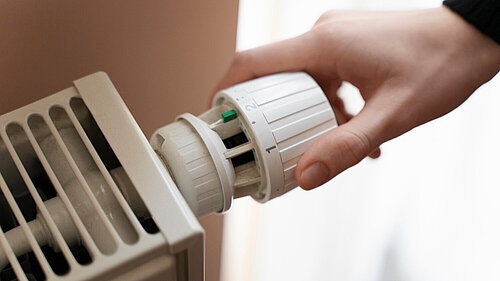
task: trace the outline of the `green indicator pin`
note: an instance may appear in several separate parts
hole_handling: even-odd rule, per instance
[[[237,118],[237,114],[235,110],[230,110],[221,114],[221,116],[223,120],[224,123],[226,123]]]

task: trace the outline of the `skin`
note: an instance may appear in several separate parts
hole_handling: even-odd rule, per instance
[[[418,126],[448,113],[464,102],[477,88],[491,79],[500,69],[500,45],[484,35],[445,6],[433,9],[413,11],[370,12],[362,11],[330,11],[323,14],[310,31],[297,37],[236,54],[233,64],[218,86],[218,90],[243,81],[278,72],[295,71],[306,71],[317,81],[327,96],[334,110],[340,126],[319,138],[305,153],[298,162],[295,175],[298,183],[303,189],[312,189],[323,184],[340,173],[368,156],[376,159],[380,154],[379,145]],[[343,81],[350,82],[359,89],[365,101],[365,107],[354,117],[346,112],[343,101],[337,96],[337,90]]]

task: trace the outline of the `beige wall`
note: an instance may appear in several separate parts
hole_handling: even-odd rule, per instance
[[[199,114],[207,107],[210,92],[228,65],[234,53],[237,15],[237,1],[223,0],[134,1],[130,0],[78,1],[49,0],[45,1],[27,0],[12,1],[0,0],[0,94],[2,98],[0,105],[0,115],[47,95],[68,87],[74,79],[99,70],[107,72],[148,138],[156,128],[173,120],[176,115],[186,111]],[[207,281],[218,280],[219,269],[222,217],[207,217],[201,221],[207,229]]]

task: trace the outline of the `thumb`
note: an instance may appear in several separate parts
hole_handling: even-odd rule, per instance
[[[297,182],[303,189],[310,190],[325,183],[343,171],[356,164],[378,148],[384,138],[385,130],[383,124],[386,124],[383,111],[370,112],[366,107],[356,116],[348,122],[336,128],[322,136],[314,143],[307,150],[302,156],[299,161],[296,168],[295,175]]]

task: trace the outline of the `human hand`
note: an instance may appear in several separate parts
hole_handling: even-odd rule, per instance
[[[298,162],[295,175],[298,183],[303,189],[311,189],[324,183],[368,156],[377,157],[380,153],[378,147],[383,143],[408,131],[415,127],[446,114],[464,102],[478,87],[492,78],[500,69],[500,46],[477,30],[447,8],[441,7],[433,9],[416,11],[384,12],[332,11],[323,14],[311,30],[300,36],[237,54],[230,69],[217,88],[221,89],[240,82],[273,73],[289,71],[305,71],[315,79],[328,97],[340,126],[319,138],[304,154]],[[364,108],[354,117],[346,112],[343,101],[337,96],[337,90],[343,81],[350,82],[359,89],[365,101]]]

